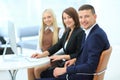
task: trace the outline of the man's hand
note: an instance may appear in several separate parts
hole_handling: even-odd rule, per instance
[[[55,68],[53,73],[54,77],[57,77],[66,73],[66,67],[60,68],[56,67],[58,68]]]

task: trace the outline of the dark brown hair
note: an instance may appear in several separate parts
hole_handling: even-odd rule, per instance
[[[80,27],[80,25],[78,15],[77,11],[72,7],[68,7],[70,8],[67,8],[63,11],[62,16],[62,21],[65,28],[66,28],[66,25],[64,24],[63,17],[63,13],[65,13],[69,15],[74,21],[75,23],[75,27]]]
[[[85,10],[91,10],[92,13],[95,14],[95,10],[93,6],[88,4],[85,4],[81,6],[78,10],[78,11]]]

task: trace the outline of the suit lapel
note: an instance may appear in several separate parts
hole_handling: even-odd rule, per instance
[[[69,46],[70,47],[72,41],[73,41],[75,34],[75,33],[77,29],[75,28],[71,34],[71,35],[66,46],[66,50],[68,47]],[[64,43],[64,45],[69,35],[70,31],[71,30],[69,30],[66,35]]]
[[[75,32],[75,28],[71,34],[70,38],[69,38],[67,46],[70,46],[74,38],[76,30]]]
[[[82,42],[81,50],[82,50],[87,40],[88,40],[92,33],[94,33],[94,30],[99,27],[97,24],[96,24],[91,30],[86,39],[85,38],[86,35],[84,34]]]
[[[66,32],[65,38],[63,44],[63,49],[65,44],[65,43],[69,34],[70,30],[69,28]]]
[[[82,50],[85,44],[85,39],[86,41],[85,37],[86,39],[86,34],[84,32],[82,41],[81,50]]]
[[[94,34],[94,30],[99,27],[97,23],[91,30],[90,33],[89,32],[87,39],[86,37],[86,41],[93,32]]]

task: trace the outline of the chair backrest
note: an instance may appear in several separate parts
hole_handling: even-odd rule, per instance
[[[97,68],[96,73],[98,73],[105,70],[107,67],[108,62],[112,51],[112,47],[111,47],[108,49],[103,51],[100,57],[100,60]],[[105,72],[103,72],[103,73],[98,75],[94,75],[94,76],[93,80],[103,80],[104,78]]]
[[[31,26],[23,27],[19,27],[17,30],[18,34],[17,32],[19,38],[29,37],[36,36],[39,34],[39,26],[37,25],[35,26]]]

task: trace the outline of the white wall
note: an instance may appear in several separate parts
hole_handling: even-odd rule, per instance
[[[96,0],[89,0],[91,1],[88,0],[90,3],[96,6],[96,10],[98,15],[98,22],[101,26],[107,33],[110,41],[112,45],[117,44],[115,45],[120,45],[120,37],[118,36],[120,33],[119,29],[120,31],[120,23],[119,25],[120,21],[119,23],[120,19],[120,15],[119,17],[120,13],[120,9],[119,11],[120,5],[120,1],[118,0],[113,0],[115,1],[111,0],[98,0],[100,1]]]
[[[0,0],[0,11],[1,15],[0,13],[0,18],[2,17],[2,19],[0,19],[0,20],[6,21],[8,20],[12,20],[15,24],[16,27],[20,27],[24,26],[25,28],[25,26],[34,25],[39,25],[40,23],[40,14],[39,16],[40,12],[40,7],[41,3],[40,1],[42,0]],[[3,26],[2,22],[1,24],[0,22],[0,27],[2,23],[2,27]]]

